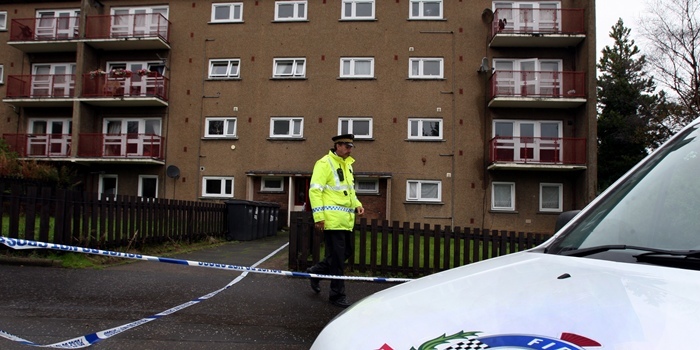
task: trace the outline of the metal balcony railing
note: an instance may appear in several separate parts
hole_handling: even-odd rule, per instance
[[[168,78],[154,72],[143,75],[127,71],[121,74],[107,73],[99,71],[83,75],[83,88],[81,97],[91,98],[94,97],[155,97],[164,101],[168,101]]]
[[[85,39],[139,38],[159,38],[166,42],[169,42],[170,27],[170,23],[163,15],[156,13],[143,14],[103,15],[87,16],[86,20]]]
[[[126,159],[155,159],[160,160],[164,159],[164,144],[165,138],[161,136],[153,134],[130,133],[124,134],[94,134],[87,133],[79,135],[79,142],[78,157],[103,158]]]
[[[38,74],[36,75],[8,75],[7,80],[6,96],[8,99],[17,98],[74,98],[75,74]]]
[[[562,138],[540,137],[510,137],[498,136],[490,140],[489,144],[490,148],[490,163],[499,163],[532,164],[567,165],[585,165],[587,161],[586,152],[586,139],[582,138]]]
[[[494,13],[494,18],[492,24],[492,37],[501,34],[566,34],[570,35],[579,34],[585,34],[585,20],[584,9],[497,9]]]
[[[71,157],[71,134],[4,134],[3,138],[9,146],[10,150],[17,153],[19,157]]]
[[[71,40],[79,38],[79,17],[44,17],[40,18],[31,18],[13,19],[10,24],[10,35],[9,42],[18,41],[41,41],[64,40]]]
[[[586,98],[585,83],[586,76],[584,72],[535,71],[511,71],[497,70],[490,78],[490,98],[504,97],[555,98]]]

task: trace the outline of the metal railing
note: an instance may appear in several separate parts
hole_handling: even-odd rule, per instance
[[[6,98],[72,98],[75,94],[75,74],[37,74],[35,75],[9,75],[7,79]]]
[[[579,34],[585,34],[585,18],[584,9],[497,9],[494,13],[494,18],[492,24],[492,37],[501,34],[566,34],[570,35]]]
[[[169,40],[170,28],[170,22],[162,15],[158,13],[151,13],[147,14],[102,15],[87,16],[86,20],[85,39],[139,38],[159,38],[166,42]]]
[[[503,97],[523,97],[546,98],[586,98],[585,83],[586,76],[584,72],[537,71],[518,71],[496,70],[490,78],[490,98]]]
[[[511,137],[497,136],[490,140],[489,144],[490,152],[490,163],[542,164],[565,165],[585,165],[587,160],[586,153],[586,139],[582,138],[562,138],[540,137]]]
[[[168,84],[169,79],[157,73],[153,72],[143,75],[131,72],[120,75],[98,71],[83,75],[83,88],[81,97],[155,97],[167,101]]]
[[[9,146],[10,150],[17,153],[21,157],[71,157],[71,150],[72,140],[70,134],[4,134],[3,138]]]
[[[41,41],[64,40],[71,40],[79,38],[79,17],[55,17],[29,18],[13,19],[10,23],[10,42],[17,41]]]
[[[165,138],[161,136],[153,134],[134,133],[120,134],[101,134],[85,133],[79,135],[79,142],[78,157],[106,158],[131,159],[156,159],[160,160],[164,159],[164,146]]]

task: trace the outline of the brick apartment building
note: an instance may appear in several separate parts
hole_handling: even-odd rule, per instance
[[[596,195],[595,0],[525,1],[455,0],[345,0],[119,1],[97,0],[65,1],[0,1],[0,134],[20,157],[74,168],[88,192],[188,200],[222,201],[236,199],[280,202],[282,221],[293,211],[303,210],[313,163],[332,147],[331,137],[340,133],[355,133],[356,185],[368,217],[403,222],[550,232],[559,212],[583,207]]]

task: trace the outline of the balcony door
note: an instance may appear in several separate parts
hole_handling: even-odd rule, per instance
[[[27,145],[28,155],[33,156],[55,156],[66,157],[70,155],[72,124],[71,119],[47,119],[43,120],[37,119],[33,119],[29,121]]]
[[[513,1],[498,1],[493,3],[493,8],[498,14],[498,19],[505,19],[505,32],[524,33],[547,33],[558,32],[561,27],[561,15],[560,13],[561,3],[557,1],[539,2]]]
[[[113,37],[122,37],[167,36],[167,24],[162,22],[168,17],[168,7],[139,7],[135,8],[120,8],[112,9],[112,21],[111,32]],[[162,30],[166,30],[165,34]]]
[[[72,97],[73,95],[75,81],[74,80],[76,69],[75,63],[52,63],[50,64],[37,64],[33,65],[31,92],[31,97]]]
[[[76,9],[70,10],[63,9],[61,10],[45,10],[37,11],[36,37],[40,40],[63,39],[77,38],[79,33],[79,21],[80,11]]]
[[[104,125],[104,143],[105,147],[104,152],[104,156],[125,157],[158,157],[160,154],[161,142],[160,134],[161,130],[161,119],[106,119]]]
[[[162,76],[164,69],[164,65],[160,62],[113,62],[108,64],[108,71],[115,69],[124,69],[133,73],[118,80],[123,80],[123,86],[126,95],[133,96],[151,96],[160,92],[162,96],[163,86],[163,80]],[[153,73],[146,75],[141,75],[137,73],[143,69]]]
[[[557,97],[561,94],[562,60],[545,60],[532,58],[530,59],[495,59],[493,65],[495,69],[496,84],[495,91],[497,96],[542,97]]]
[[[496,139],[494,145],[497,158],[501,160],[511,160],[517,163],[556,163],[560,162],[560,155],[562,151],[562,122],[558,121],[530,121],[526,120],[520,121],[496,120],[494,123],[494,136]]]

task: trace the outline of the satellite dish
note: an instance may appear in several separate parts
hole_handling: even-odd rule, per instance
[[[487,24],[490,24],[492,21],[493,23],[494,15],[494,14],[492,10],[488,8],[487,8],[483,10],[481,16],[483,22]]]
[[[180,175],[180,170],[177,166],[173,165],[171,165],[167,167],[166,171],[166,175],[171,178],[177,179]]]

